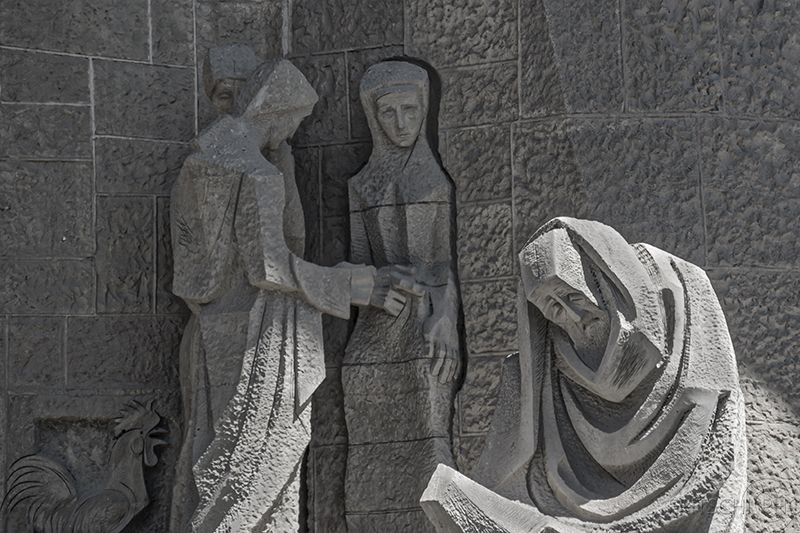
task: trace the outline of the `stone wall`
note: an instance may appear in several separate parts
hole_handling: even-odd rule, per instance
[[[168,506],[169,466],[176,456],[180,418],[176,353],[185,311],[169,294],[168,192],[191,138],[212,119],[212,109],[197,82],[197,63],[210,45],[248,43],[260,58],[287,54],[315,86],[322,99],[295,139],[298,179],[306,210],[309,258],[326,265],[347,258],[347,180],[370,156],[369,132],[358,99],[358,84],[366,67],[381,59],[404,54],[429,61],[441,74],[440,153],[457,186],[459,270],[466,318],[469,364],[454,426],[459,467],[468,474],[477,459],[494,405],[500,361],[516,347],[516,252],[539,225],[557,214],[592,218],[615,226],[629,242],[646,241],[707,268],[729,320],[747,397],[751,452],[751,531],[784,531],[800,512],[800,399],[793,382],[800,376],[797,329],[800,324],[800,229],[793,223],[800,209],[800,7],[792,0],[656,0],[600,2],[585,0],[271,0],[253,2],[133,0],[123,3],[102,0],[15,2],[5,4],[0,24],[0,295],[3,346],[0,463],[37,451],[61,458],[87,484],[104,475],[109,420],[125,400],[157,397],[156,407],[170,422],[174,440],[152,478],[154,502],[131,531],[159,531]],[[328,378],[314,401],[313,440],[308,462],[310,530],[320,532],[344,531],[342,483],[347,436],[343,421],[339,370],[347,324],[331,319],[326,327]]]

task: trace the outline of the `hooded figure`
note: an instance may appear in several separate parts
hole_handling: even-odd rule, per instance
[[[505,362],[499,403],[474,478],[483,487],[469,486],[480,509],[492,508],[497,523],[511,531],[606,532],[691,532],[739,533],[743,531],[746,478],[746,447],[743,403],[734,354],[724,317],[708,278],[700,268],[647,244],[629,245],[615,230],[600,223],[559,217],[538,230],[519,255],[522,281],[518,303],[520,351]],[[448,482],[462,483],[444,472],[429,485],[428,500]],[[525,519],[508,522],[511,507]]]
[[[310,397],[324,377],[321,313],[348,318],[351,304],[366,305],[370,300],[376,269],[343,264],[334,269],[303,262],[302,228],[291,227],[291,222],[303,218],[298,206],[286,201],[293,177],[293,159],[286,141],[317,102],[317,95],[301,73],[286,60],[271,60],[258,67],[242,89],[235,114],[220,117],[192,142],[193,153],[187,158],[172,193],[171,210],[174,269],[173,292],[185,300],[193,313],[181,343],[180,375],[184,405],[184,435],[173,496],[172,531],[180,533],[294,531],[298,530],[300,465],[310,434]]]
[[[425,479],[429,478],[438,463],[453,465],[451,446],[452,405],[461,365],[461,351],[459,334],[460,298],[457,285],[453,235],[454,225],[453,186],[435,158],[426,136],[429,101],[429,82],[426,70],[408,62],[388,61],[371,66],[361,82],[360,95],[373,137],[373,150],[367,165],[348,182],[351,237],[350,260],[383,269],[399,264],[417,281],[420,296],[410,298],[399,316],[394,317],[364,309],[360,311],[343,359],[342,374],[349,445],[345,491],[348,527],[351,532],[379,529],[390,531],[424,531],[430,528],[418,505]],[[402,461],[386,459],[400,456]]]

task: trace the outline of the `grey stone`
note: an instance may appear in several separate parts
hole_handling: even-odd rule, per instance
[[[314,489],[309,501],[308,516],[309,533],[347,533],[347,524],[345,519],[344,482],[347,449],[346,445],[313,447],[309,451],[309,478]]]
[[[489,127],[451,130],[447,132],[447,148],[443,152],[446,167],[455,181],[457,199],[461,202],[488,200],[498,200],[511,198],[511,151],[510,128],[506,126],[487,126]]]
[[[152,51],[154,63],[187,65],[194,66],[194,23],[193,2],[189,0],[151,0],[150,4],[152,31]]]
[[[311,431],[312,435],[310,446],[315,447],[348,445],[348,434],[346,426],[341,377],[341,369],[329,366],[326,370],[326,377],[315,392],[312,401]],[[346,458],[345,452],[342,459]]]
[[[148,17],[148,0],[137,0],[121,3],[110,0],[80,0],[66,4],[44,0],[8,0],[3,7],[6,14],[0,21],[0,41],[5,45],[137,60],[149,60]]]
[[[107,316],[91,317],[69,317],[67,325],[67,385],[75,387],[135,387],[176,389],[178,385],[178,350],[180,342],[181,325],[186,321],[181,317],[167,316]]]
[[[215,1],[197,1],[196,7],[198,58],[204,58],[207,50],[214,46],[226,44],[245,44],[251,47],[260,60],[281,55],[282,51],[283,2],[276,0],[270,0],[255,2],[243,2],[223,0]]]
[[[433,531],[429,522],[424,513],[420,510],[416,510],[409,512],[387,512],[379,514],[352,514],[348,516],[347,523],[349,527],[349,531],[357,531],[365,533],[380,533],[388,531],[412,531],[416,533],[432,533]]]
[[[5,49],[0,52],[0,73],[3,83],[0,97],[2,101],[25,102],[89,103],[89,61],[84,58],[69,56]]]
[[[531,0],[520,3],[520,55],[519,59],[520,71],[520,115],[526,118],[559,114],[566,111],[564,91],[554,49],[543,0]]]
[[[491,280],[462,283],[461,288],[464,306],[466,335],[468,351],[471,357],[477,354],[506,354],[516,351],[517,342],[516,335],[516,312],[514,303],[518,282],[515,278],[505,280]]]
[[[185,144],[140,140],[109,138],[100,137],[95,140],[96,189],[98,193],[123,193],[168,195],[178,175],[183,161],[190,151],[189,146]]]
[[[330,371],[334,371],[339,374],[343,358],[345,348],[349,337],[351,321],[327,315],[323,317],[323,326],[325,357],[326,370]],[[338,398],[336,401],[341,403],[342,399]]]
[[[754,266],[794,268],[800,256],[800,231],[789,214],[800,210],[800,159],[797,154],[800,147],[800,126],[793,123],[781,123],[766,121],[710,119],[701,121],[702,157],[702,172],[704,183],[704,198],[708,236],[708,266]]]
[[[360,50],[348,51],[347,55],[350,108],[350,137],[354,139],[370,139],[370,132],[366,116],[360,101],[360,96],[355,89],[359,84],[368,67],[376,63],[390,58],[403,56],[404,52],[403,46],[396,45]]]
[[[458,251],[459,279],[464,280],[487,277],[498,277],[513,275],[512,210],[510,202],[493,204],[461,205],[458,214]]]
[[[250,46],[237,44],[217,45],[207,51],[203,65],[203,83],[206,94],[214,106],[217,115],[233,113],[236,107],[238,95],[243,85],[257,67],[258,63]]]
[[[0,153],[8,156],[26,159],[90,159],[92,154],[91,141],[91,115],[89,106],[53,106],[6,104],[0,104]]]
[[[472,357],[469,362],[464,385],[458,395],[459,419],[458,428],[460,437],[483,435],[487,432],[494,412],[500,387],[500,369],[505,356],[497,356],[493,357]],[[480,453],[480,449],[471,451],[476,463]]]
[[[623,4],[623,33],[629,110],[633,112],[675,112],[679,111],[712,112],[722,110],[723,99],[718,36],[718,8],[721,4],[713,0],[703,0],[689,3],[671,4],[653,0]]]
[[[293,139],[299,145],[306,145],[339,140],[348,137],[347,90],[347,74],[344,54],[325,54],[293,59],[293,63],[303,72],[320,97],[311,115],[301,125]]]
[[[12,389],[20,387],[52,387],[65,386],[64,330],[65,318],[49,317],[26,317],[24,318],[11,318],[8,323],[8,383]]]
[[[90,164],[79,162],[32,162],[0,161],[0,218],[4,228],[0,235],[0,256],[23,258],[28,257],[85,257],[93,253],[94,245],[92,233],[92,168]]]
[[[494,2],[484,2],[480,0],[468,0],[455,3],[445,0],[424,1],[412,0],[406,8],[408,55],[424,58],[438,68],[461,65],[470,65],[516,59],[518,38],[517,29],[517,4],[510,0],[501,0]]]
[[[403,44],[403,2],[399,0],[384,0],[366,3],[355,0],[333,0],[329,2],[318,2],[314,0],[298,0],[293,3],[292,26],[292,53],[299,54],[355,48],[363,48],[377,45],[396,44]]]
[[[181,299],[173,294],[172,290],[173,270],[173,259],[170,226],[169,198],[159,198],[155,201],[157,205],[156,265],[155,312],[159,314],[175,314],[188,315],[188,309]]]
[[[352,144],[322,147],[322,217],[346,216],[348,212],[348,195],[347,180],[363,167],[369,158],[372,147],[369,143]]]
[[[94,311],[94,300],[95,274],[92,260],[3,260],[1,269],[3,282],[0,286],[0,304],[7,313],[24,315],[87,314]]]
[[[100,135],[114,135],[183,141],[188,141],[195,133],[193,82],[193,73],[190,69],[98,60],[94,62],[95,84],[95,111],[96,133]]]
[[[298,148],[293,149],[295,161],[295,178],[302,206],[304,217],[304,225],[306,229],[306,243],[304,257],[308,261],[319,263],[321,252],[321,189],[322,185],[320,179],[320,148],[316,147]]]
[[[98,277],[97,296],[97,313],[148,313],[153,311],[154,285],[154,236],[153,229],[155,216],[154,207],[154,199],[149,197],[98,197],[97,202],[97,248],[95,263]]]
[[[480,457],[485,441],[485,434],[483,435],[478,435],[460,436],[454,437],[454,454],[458,471],[466,475],[471,477]]]
[[[343,216],[322,218],[322,245],[320,264],[331,266],[350,259],[349,250],[349,244],[350,242],[347,217]]]
[[[518,66],[511,62],[442,71],[442,91],[440,125],[444,128],[472,125],[492,124],[500,122],[515,120],[518,116]]]

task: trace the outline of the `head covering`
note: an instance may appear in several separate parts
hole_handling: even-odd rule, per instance
[[[254,53],[249,46],[240,44],[226,44],[213,47],[208,50],[203,66],[203,82],[207,97],[212,98],[215,86],[220,79],[234,79],[247,80],[255,70],[258,64]]]
[[[279,114],[313,107],[318,100],[318,95],[303,74],[286,59],[272,59],[261,64],[250,77],[242,89],[237,104],[234,116],[248,116],[253,117],[272,114]]]

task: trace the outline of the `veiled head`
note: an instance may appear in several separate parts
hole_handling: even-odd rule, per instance
[[[237,98],[242,87],[257,67],[257,61],[251,48],[245,45],[237,44],[227,44],[214,47],[209,50],[203,63],[203,82],[206,93],[214,106],[218,115],[229,114],[233,113],[236,107]]]

